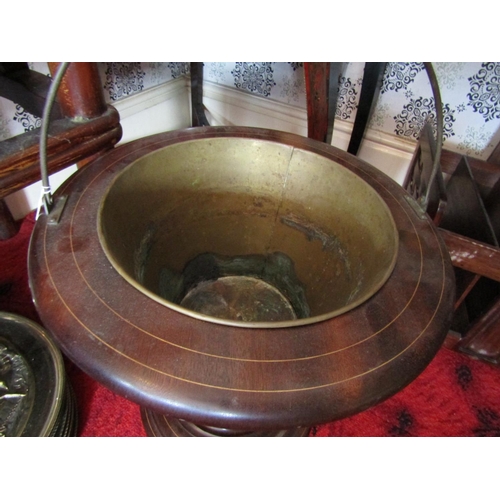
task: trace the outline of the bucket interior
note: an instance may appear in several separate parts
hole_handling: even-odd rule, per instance
[[[398,240],[395,224],[387,205],[370,185],[339,163],[315,153],[276,142],[234,137],[222,137],[181,142],[159,149],[136,160],[117,175],[101,202],[98,219],[98,234],[103,249],[113,266],[126,280],[153,299],[182,313],[212,322],[248,327],[283,327],[316,322],[344,313],[360,304],[377,292],[390,276],[397,258]]]

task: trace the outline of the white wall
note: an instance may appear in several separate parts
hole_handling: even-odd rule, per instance
[[[153,88],[145,90],[112,104],[119,111],[123,134],[120,144],[158,133],[189,127],[191,123],[190,100],[190,92],[187,79],[179,78]]]
[[[204,82],[204,104],[207,109],[207,117],[211,125],[228,125],[251,126],[280,130],[307,136],[307,114],[305,109],[234,90],[229,87],[208,82]],[[369,130],[362,143],[358,156],[381,170],[399,183],[403,182],[405,174],[413,154],[415,143],[380,131]],[[333,145],[346,151],[352,129],[352,122],[336,120],[332,140]]]

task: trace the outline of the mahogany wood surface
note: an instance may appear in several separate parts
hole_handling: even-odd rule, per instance
[[[387,63],[381,62],[366,62],[365,65],[361,90],[358,107],[356,113],[355,120],[350,140],[347,151],[352,154],[357,155],[359,149],[365,133],[367,124],[368,124],[375,108],[380,91]]]
[[[482,197],[486,200],[489,194],[495,185],[500,179],[500,166],[490,162],[486,162],[478,159],[477,158],[467,157],[470,166],[479,191]],[[452,175],[459,164],[463,155],[443,149],[441,157],[441,165],[443,173],[448,177]]]
[[[169,418],[163,414],[156,413],[143,407],[141,410],[142,421],[147,435],[151,437],[304,437],[308,435],[310,428],[306,427],[300,427],[281,430],[251,431],[215,428],[207,426],[200,426],[184,420],[179,419]]]
[[[58,99],[65,116],[73,118],[77,117],[90,118],[95,118],[105,113],[107,106],[104,97],[98,69],[97,63],[93,62],[72,62],[67,68],[58,90]],[[54,76],[60,63],[49,62],[48,67]]]
[[[455,274],[457,290],[455,306],[455,311],[457,311],[464,302],[466,298],[480,279],[480,275],[467,272],[465,272],[457,267],[455,270]]]
[[[154,412],[206,426],[236,430],[259,431],[304,427],[345,417],[366,409],[399,391],[417,377],[431,360],[445,340],[453,311],[455,288],[453,270],[446,248],[432,221],[413,204],[404,190],[382,172],[351,155],[325,144],[283,132],[235,127],[205,127],[154,135],[116,148],[75,173],[54,196],[69,195],[59,225],[48,225],[46,215],[39,218],[32,236],[29,258],[30,285],[40,317],[66,355],[91,376],[112,390]],[[384,287],[366,302],[348,313],[319,323],[288,328],[266,329],[220,325],[189,317],[150,299],[119,276],[105,256],[96,233],[97,210],[103,195],[117,174],[134,160],[159,148],[183,141],[220,137],[238,137],[281,142],[316,153],[339,163],[355,173],[376,189],[391,211],[399,233],[399,250],[395,270]]]
[[[446,184],[446,190],[447,204],[440,221],[438,225],[442,228],[470,238],[476,240],[498,247],[498,242],[493,229],[489,216],[487,212],[469,163],[465,157],[463,157]]]
[[[18,230],[19,225],[14,220],[11,214],[7,205],[3,199],[0,199],[0,240],[4,240],[8,239],[16,234]]]
[[[106,105],[98,71],[97,63],[71,63],[68,67],[59,88],[57,98],[50,116],[51,122],[48,133],[47,156],[48,170],[50,174],[111,148],[121,139],[122,132],[117,111]],[[39,164],[39,146],[40,130],[35,130],[3,141],[0,145],[0,239],[6,239],[16,234],[17,228],[12,222],[12,217],[3,200],[4,197],[39,180],[41,176]],[[28,110],[42,117],[46,97],[50,83],[50,78],[29,70],[26,63],[2,63],[1,68],[9,87],[3,87],[0,80],[0,93],[6,97],[26,106]],[[52,72],[56,71],[60,63],[48,63]]]
[[[0,63],[0,96],[22,106],[28,112],[37,117],[42,117],[47,93],[51,83],[51,78],[36,71],[30,70],[26,62],[20,62],[18,63]],[[51,119],[59,119],[63,117],[58,102],[54,102],[51,114]]]
[[[209,123],[206,117],[203,102],[203,62],[191,62],[190,65],[191,91],[191,116],[192,120],[191,122],[192,126],[209,126]]]
[[[433,220],[436,225],[438,225],[446,208],[447,202],[442,171],[438,170],[433,178],[434,163],[437,145],[433,135],[433,131],[430,123],[426,123],[422,130],[415,150],[404,180],[402,185],[410,194],[426,211]]]
[[[488,158],[488,162],[491,163],[498,165],[500,165],[500,141],[496,146],[495,148]]]
[[[462,351],[469,355],[494,363],[500,363],[500,334],[495,322],[498,315],[498,304],[489,306],[496,289],[492,281],[500,281],[500,250],[497,245],[500,235],[500,169],[493,154],[487,162],[448,151],[443,149],[440,161],[446,184],[442,207],[434,221],[439,226],[439,231],[444,240],[456,271],[457,297],[453,322],[447,341],[448,347]],[[413,172],[419,158],[415,155],[410,165],[409,175]],[[409,176],[404,183],[407,187]]]
[[[82,122],[76,122],[70,119],[57,120],[51,123],[47,145],[47,156],[49,173],[54,173],[91,155],[112,148],[121,139],[122,133],[118,112],[110,106],[102,116]],[[39,142],[40,131],[38,129],[6,140],[1,143],[0,156],[0,199],[35,182],[40,179]]]
[[[326,62],[322,63],[314,62],[305,62],[304,66],[307,101],[308,131],[308,137],[325,143],[327,135],[329,123],[329,104],[328,106],[329,85],[330,63]]]
[[[479,275],[490,278],[496,281],[500,281],[500,249],[498,248],[444,229],[439,228],[439,232],[445,243],[449,252],[452,262],[454,266]]]
[[[500,296],[492,306],[470,329],[467,333],[466,337],[458,343],[457,347],[461,351],[472,356],[477,356],[500,365]]]

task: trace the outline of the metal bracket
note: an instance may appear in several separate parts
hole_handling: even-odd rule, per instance
[[[63,195],[58,198],[52,208],[48,216],[48,225],[57,225],[59,222],[63,211],[67,201],[68,197],[67,195]]]
[[[405,193],[404,198],[408,203],[409,205],[413,210],[414,212],[420,219],[424,220],[428,218],[428,215],[419,202],[416,200],[411,196]]]

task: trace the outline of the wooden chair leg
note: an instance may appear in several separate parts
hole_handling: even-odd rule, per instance
[[[500,365],[500,298],[498,298],[489,311],[480,318],[469,330],[463,340],[458,343],[458,350],[472,356],[481,358]]]
[[[191,86],[191,93],[192,115],[192,126],[208,126],[210,125],[206,117],[203,105],[203,62],[190,62]]]
[[[343,63],[339,62],[305,62],[304,65],[307,105],[308,127],[308,137],[314,139],[331,144],[339,89],[339,80],[343,70]]]
[[[329,121],[328,110],[328,101],[329,81],[330,63],[326,62],[305,62],[304,66],[307,103],[308,129],[308,137],[322,142],[326,142]]]
[[[387,63],[379,62],[366,62],[365,67],[359,103],[354,125],[349,145],[347,151],[353,155],[357,155],[360,146],[367,126],[375,107],[382,83],[383,77]]]
[[[0,198],[0,240],[6,240],[14,236],[18,231],[18,226],[15,222],[4,200]]]

